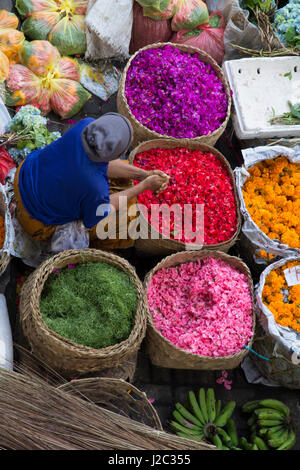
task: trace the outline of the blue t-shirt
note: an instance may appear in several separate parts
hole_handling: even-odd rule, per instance
[[[80,121],[60,138],[43,149],[35,150],[28,155],[20,170],[19,179],[19,190],[24,207],[31,216],[47,225],[60,225],[81,219],[86,228],[91,228],[107,215],[109,211],[103,212],[103,216],[97,216],[96,212],[99,205],[104,204],[109,204],[109,183],[107,173],[108,163],[96,162],[91,161],[84,149],[81,139],[81,134],[84,128],[95,119],[87,118]]]

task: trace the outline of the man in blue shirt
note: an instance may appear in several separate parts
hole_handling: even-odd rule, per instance
[[[132,129],[128,119],[116,113],[108,113],[97,119],[87,118],[80,121],[60,138],[43,149],[39,149],[32,152],[19,167],[16,174],[14,185],[17,207],[16,212],[19,222],[27,233],[37,240],[50,240],[57,226],[81,219],[87,229],[93,229],[109,212],[105,212],[101,215],[97,215],[97,208],[103,204],[111,204],[117,212],[120,205],[120,196],[126,197],[128,201],[134,199],[137,195],[146,190],[151,190],[155,192],[164,190],[168,183],[168,177],[160,171],[149,172],[127,164],[119,158],[129,149],[132,139]],[[109,183],[109,178],[119,178],[140,180],[139,184],[114,194],[110,194]]]

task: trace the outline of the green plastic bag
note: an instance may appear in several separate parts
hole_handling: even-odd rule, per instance
[[[56,46],[62,55],[67,55],[84,54],[86,50],[86,44],[85,25],[84,16],[75,15],[71,18],[65,17],[61,20],[57,24],[51,31],[48,38],[51,43]]]
[[[28,39],[37,40],[47,40],[57,47],[59,51],[62,55],[67,55],[84,54],[86,50],[86,41],[84,16],[88,5],[88,0],[16,0],[16,7],[20,15],[25,18],[22,24],[22,30]]]
[[[9,75],[6,83],[8,91],[7,100],[7,104],[11,106],[17,106],[29,104],[37,105],[44,115],[48,114],[51,110],[58,114],[62,119],[70,118],[79,112],[82,107],[91,95],[83,88],[79,82],[80,78],[79,67],[76,60],[68,57],[61,57],[57,49],[47,41],[38,40],[30,42],[25,42],[22,49],[21,59],[22,63],[10,66]]]
[[[173,17],[171,26],[173,31],[178,31],[184,29],[192,30],[196,28],[202,24],[209,22],[209,14],[208,9],[205,3],[201,0],[179,0],[177,9],[175,14]]]
[[[171,19],[176,11],[179,0],[136,0],[143,8],[143,12],[144,16],[150,17],[151,19],[158,20],[164,20]]]

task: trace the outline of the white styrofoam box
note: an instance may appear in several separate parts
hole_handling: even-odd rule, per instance
[[[276,115],[280,115],[290,110],[288,104],[288,100],[294,105],[300,102],[300,56],[285,56],[283,57],[255,58],[248,58],[223,62],[223,68],[233,94],[234,114],[233,121],[236,134],[240,139],[294,137],[300,137],[300,125],[273,125],[268,122],[273,116],[272,107]]]

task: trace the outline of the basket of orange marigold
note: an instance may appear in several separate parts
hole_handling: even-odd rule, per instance
[[[242,231],[251,243],[256,259],[263,258],[268,262],[288,256],[300,254],[300,151],[280,146],[272,147],[260,147],[244,151],[245,167],[236,170],[236,177],[241,206],[241,210],[244,220]]]
[[[255,356],[255,362],[261,373],[269,380],[279,385],[294,389],[300,389],[300,256],[277,260],[262,272],[256,291],[257,312],[259,321],[256,340],[253,347],[262,357]]]

